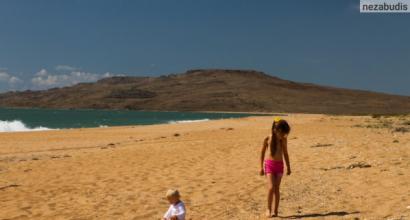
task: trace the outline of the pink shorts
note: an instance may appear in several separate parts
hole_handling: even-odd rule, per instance
[[[276,175],[281,176],[283,175],[284,169],[284,165],[283,161],[280,161],[267,159],[267,160],[264,161],[264,169],[265,175],[268,174]]]

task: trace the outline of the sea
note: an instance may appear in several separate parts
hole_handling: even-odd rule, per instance
[[[179,123],[197,123],[217,119],[239,118],[258,115],[260,114],[234,113],[184,112],[142,111],[118,110],[103,110],[81,109],[41,109],[35,108],[31,109],[25,108],[0,108],[0,132],[13,132],[36,131],[55,129],[84,128],[99,127],[121,126],[138,125],[168,124]]]

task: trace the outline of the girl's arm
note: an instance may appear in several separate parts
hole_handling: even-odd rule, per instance
[[[288,137],[284,138],[282,144],[283,142],[283,148],[284,158],[286,163],[287,169],[287,175],[290,175],[291,174],[291,170],[289,158],[287,146],[287,138]]]
[[[260,165],[261,169],[260,167],[260,175],[264,175],[264,171],[263,166],[265,155],[266,148],[268,147],[268,141],[269,137],[266,137],[264,140],[263,145],[261,150]]]

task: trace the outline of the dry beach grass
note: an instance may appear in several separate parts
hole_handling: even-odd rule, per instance
[[[260,146],[271,125],[271,117],[262,116],[238,119],[218,120],[198,123],[63,130],[19,133],[0,133],[0,219],[159,219],[168,206],[164,196],[167,189],[173,187],[179,189],[188,209],[188,219],[264,219],[266,184],[264,177],[258,176]],[[279,215],[284,219],[410,219],[410,133],[409,116],[386,117],[309,115],[293,114],[286,117],[293,129],[289,138],[289,150],[293,173],[282,180],[282,197]]]

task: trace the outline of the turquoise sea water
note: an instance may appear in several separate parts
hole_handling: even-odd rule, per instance
[[[0,108],[0,131],[15,131],[37,129],[44,129],[81,128],[107,126],[136,125],[162,124],[165,123],[176,123],[191,122],[205,120],[233,118],[245,117],[254,115],[255,114],[233,113],[212,113],[190,112],[163,112],[141,111],[113,110],[68,110],[46,109],[26,109],[4,108]]]

